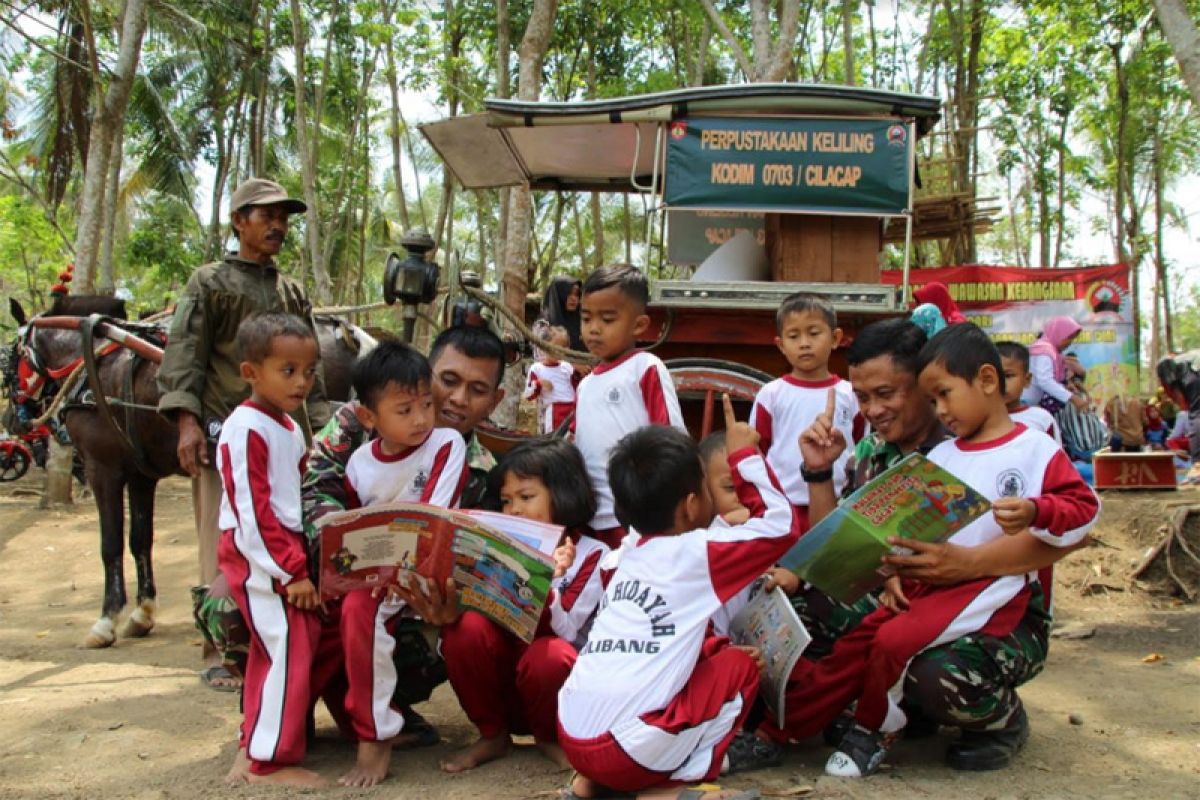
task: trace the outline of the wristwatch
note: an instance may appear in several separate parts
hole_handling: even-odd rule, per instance
[[[833,471],[832,467],[827,468],[819,471],[810,471],[807,467],[807,465],[802,462],[800,469],[801,478],[807,483],[823,483],[833,480]]]

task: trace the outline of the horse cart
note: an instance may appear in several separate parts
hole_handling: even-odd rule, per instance
[[[617,99],[567,103],[488,99],[484,112],[425,124],[420,130],[466,189],[526,186],[535,191],[637,193],[649,210],[639,260],[652,279],[648,341],[672,373],[690,429],[701,437],[713,429],[715,396],[725,391],[745,408],[763,384],[788,370],[774,343],[774,314],[783,298],[799,290],[823,295],[833,303],[848,338],[870,320],[902,312],[906,303],[910,255],[915,234],[916,142],[939,121],[940,100],[930,97],[831,85],[753,84],[688,89]],[[882,285],[879,276],[885,243],[903,244],[903,285]],[[671,277],[693,265],[701,266],[688,280]],[[496,435],[487,443],[504,450],[509,438]],[[844,374],[844,358],[835,352],[833,367]]]

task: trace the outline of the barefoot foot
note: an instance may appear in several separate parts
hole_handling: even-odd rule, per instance
[[[553,741],[544,741],[539,739],[535,739],[535,744],[543,756],[559,767],[565,769],[569,769],[571,765],[567,759],[564,752],[557,742]]]
[[[225,778],[227,786],[234,787],[248,782],[250,771],[250,761],[244,748],[239,748],[236,753],[234,761],[230,769]]]
[[[362,741],[358,742],[356,764],[352,769],[337,780],[340,785],[354,787],[372,787],[387,777],[392,748],[392,739],[383,741]]]
[[[440,765],[442,770],[448,773],[457,773],[472,769],[490,761],[508,756],[512,746],[511,737],[506,733],[498,736],[487,738],[481,738],[469,747],[460,751],[450,758],[442,761]]]
[[[267,775],[258,775],[251,772],[247,776],[247,782],[251,784],[291,786],[297,788],[324,788],[328,783],[318,774],[311,770],[292,766],[294,767],[285,767]]]

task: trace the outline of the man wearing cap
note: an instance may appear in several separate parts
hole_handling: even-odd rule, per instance
[[[236,332],[242,320],[261,312],[287,312],[311,320],[311,306],[301,284],[281,274],[273,260],[285,241],[291,214],[305,212],[305,203],[289,197],[283,187],[268,179],[249,179],[236,188],[231,201],[231,223],[239,251],[227,254],[223,261],[204,265],[193,273],[175,309],[157,381],[162,394],[158,411],[179,423],[178,457],[182,468],[193,478],[193,500],[199,549],[200,583],[207,586],[217,575],[218,514],[222,489],[209,448],[226,416],[250,394],[241,376]],[[320,372],[307,404],[295,416],[308,433],[323,426],[330,416]],[[220,664],[220,654],[206,646],[205,657],[209,663],[201,678],[213,688],[231,689],[238,683]]]

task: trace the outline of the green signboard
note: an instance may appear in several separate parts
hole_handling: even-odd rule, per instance
[[[690,118],[669,123],[666,165],[665,200],[668,207],[815,213],[897,215],[909,208],[911,128],[899,119],[772,118],[737,118]]]

